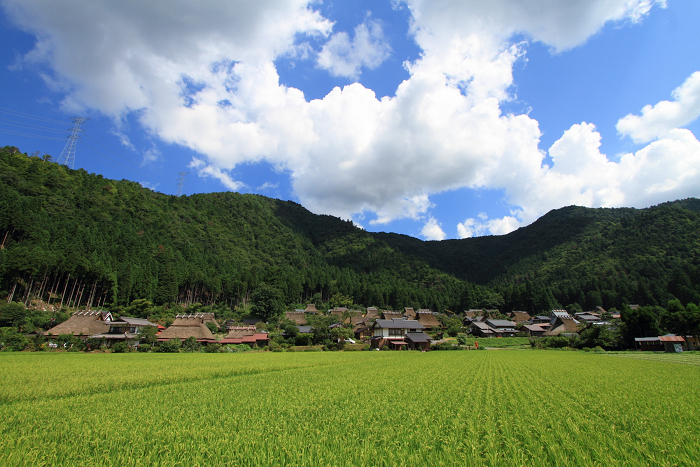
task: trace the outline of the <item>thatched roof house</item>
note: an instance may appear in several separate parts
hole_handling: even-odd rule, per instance
[[[375,319],[379,318],[379,313],[377,308],[375,307],[368,307],[366,313],[364,317],[367,319]]]
[[[546,331],[543,335],[546,336],[557,336],[563,334],[577,334],[579,330],[579,323],[569,316],[565,317],[560,316],[555,319],[550,329]]]
[[[205,323],[209,317],[201,315],[209,315],[209,313],[203,313],[192,315],[178,315],[172,324],[158,335],[158,341],[168,341],[172,339],[177,338],[184,340],[190,337],[194,337],[199,342],[207,343],[208,342],[215,342],[215,338]]]
[[[403,315],[399,312],[389,311],[385,310],[382,312],[383,318],[383,319],[387,320],[396,319],[403,319]]]
[[[435,329],[443,327],[439,321],[438,321],[434,313],[427,310],[419,310],[417,313],[417,320],[427,329]]]
[[[409,319],[415,319],[416,317],[416,313],[412,307],[405,307],[404,310],[403,316]]]
[[[100,334],[108,332],[110,328],[110,324],[112,317],[109,312],[97,311],[74,312],[68,320],[48,330],[45,334],[56,336],[66,334],[70,334],[74,336],[80,336],[86,338],[91,335]]]
[[[297,325],[306,325],[307,323],[305,316],[305,312],[302,310],[302,311],[285,312],[285,318],[293,322]]]
[[[306,313],[318,314],[319,312],[320,311],[316,308],[315,304],[311,303],[312,304],[307,304],[307,305],[304,311]]]
[[[517,323],[522,323],[527,322],[529,321],[531,317],[530,316],[527,312],[523,311],[513,311],[507,315],[511,318],[511,319]]]

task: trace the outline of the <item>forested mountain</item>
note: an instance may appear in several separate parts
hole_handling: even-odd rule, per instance
[[[180,303],[224,304],[231,307],[247,303],[253,292],[263,283],[277,290],[286,304],[303,303],[319,293],[324,301],[337,294],[352,298],[353,303],[383,307],[421,306],[441,310],[476,306],[485,290],[430,267],[425,260],[400,253],[348,222],[329,216],[316,216],[296,203],[229,192],[176,197],[157,193],[126,180],[115,181],[23,154],[7,146],[0,154],[0,293],[28,304],[29,298],[84,304],[126,305],[142,297],[157,304]]]
[[[623,304],[638,303],[649,305],[664,305],[671,299],[678,298],[684,303],[700,303],[700,199],[685,199],[645,209],[594,209],[572,206],[551,211],[534,223],[503,236],[489,236],[469,239],[425,242],[401,235],[382,233],[372,235],[405,253],[423,258],[433,267],[485,286],[502,296],[504,309],[525,309],[531,312],[549,309],[556,305],[578,304],[586,310],[601,305],[620,308]]]
[[[423,307],[439,311],[481,307],[528,310],[533,313],[568,305],[588,309],[598,305],[620,308],[624,304],[663,305],[675,297],[686,303],[700,301],[700,201],[692,198],[647,209],[591,209],[571,206],[550,212],[531,225],[504,236],[428,242],[397,234],[369,233],[333,216],[314,215],[297,203],[229,192],[177,197],[154,192],[133,182],[111,180],[20,153],[9,146],[0,151],[0,295],[27,302],[36,297],[52,303],[126,305],[141,297],[157,304],[220,304],[231,308],[246,304],[257,288],[272,288],[288,306],[318,298],[326,301],[339,294],[357,304],[384,308]]]

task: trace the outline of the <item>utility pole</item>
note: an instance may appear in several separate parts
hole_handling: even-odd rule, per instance
[[[63,164],[72,169],[74,169],[75,151],[79,137],[80,139],[79,132],[85,131],[79,127],[90,118],[76,117],[72,117],[71,119],[74,125],[68,130],[72,133],[68,136],[68,140],[58,160],[58,164]]]
[[[182,195],[183,188],[186,181],[186,175],[190,172],[178,172],[179,176],[177,180],[177,191],[176,196],[178,197]]]

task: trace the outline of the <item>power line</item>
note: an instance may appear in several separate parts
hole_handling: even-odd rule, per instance
[[[22,118],[27,118],[41,121],[49,123],[53,123],[62,125],[66,122],[38,116],[2,107],[0,107],[0,112]]]
[[[74,168],[75,156],[75,152],[80,132],[85,131],[80,128],[80,125],[86,122],[90,118],[78,117],[72,117],[71,120],[75,123],[73,127],[68,130],[72,133],[68,136],[68,140],[58,160],[59,165],[62,160],[64,164],[72,169]]]
[[[18,123],[1,123],[4,125],[16,126],[17,127],[24,128],[32,130],[39,130],[60,133],[64,133],[65,130],[59,130],[51,128],[25,123],[22,124]],[[12,120],[0,117],[0,120],[7,122],[16,122],[16,120]]]
[[[17,136],[21,136],[28,137],[44,139],[55,140],[61,141],[65,140],[65,138],[61,138],[46,136],[31,134],[17,131],[9,129],[4,129],[0,128],[0,132],[1,132]]]

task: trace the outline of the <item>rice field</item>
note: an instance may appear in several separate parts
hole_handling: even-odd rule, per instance
[[[505,350],[501,351],[196,354],[144,354],[0,353],[0,465],[105,466],[235,466],[304,465],[360,466],[478,465],[498,466],[600,466],[697,465],[700,454],[699,399],[700,368],[666,362],[615,358],[599,353]]]

